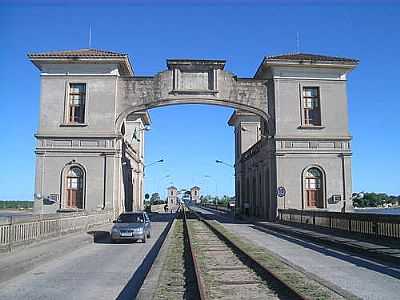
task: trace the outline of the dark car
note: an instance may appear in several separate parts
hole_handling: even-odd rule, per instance
[[[141,240],[144,244],[147,238],[150,238],[151,234],[151,223],[149,218],[146,212],[125,212],[120,215],[117,220],[113,221],[114,225],[111,232],[111,240],[113,243],[120,240]]]

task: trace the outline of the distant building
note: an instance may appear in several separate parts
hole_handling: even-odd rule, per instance
[[[190,191],[191,195],[191,201],[192,203],[196,203],[196,204],[200,203],[200,188],[201,187],[195,186],[193,187],[192,187]]]
[[[167,200],[168,206],[172,207],[171,206],[179,204],[178,196],[178,192],[176,187],[172,186],[170,186],[167,190],[168,194],[167,196]]]

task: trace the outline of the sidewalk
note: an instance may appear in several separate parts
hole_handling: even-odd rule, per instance
[[[46,263],[54,259],[58,259],[67,254],[77,250],[84,246],[92,243],[96,240],[105,238],[111,230],[111,224],[102,225],[85,232],[73,233],[45,240],[19,248],[12,252],[6,253],[2,253],[0,257],[0,283],[11,279],[32,269],[41,264]]]
[[[289,235],[307,239],[309,240],[354,252],[381,260],[393,263],[400,263],[400,241],[392,240],[394,241],[386,240],[373,240],[355,237],[350,234],[335,233],[327,230],[316,228],[312,230],[304,227],[287,225],[278,223],[274,223],[262,221],[252,221],[253,224],[262,229],[284,233]]]
[[[396,240],[382,239],[382,240],[363,238],[353,233],[345,233],[335,232],[325,229],[316,227],[312,229],[308,228],[301,224],[293,224],[293,225],[269,222],[254,218],[249,218],[243,216],[234,219],[240,222],[241,221],[253,224],[258,229],[270,233],[277,232],[305,239],[337,248],[349,251],[386,262],[400,264],[400,241]],[[225,217],[231,217],[231,215],[225,212],[218,210],[207,208],[205,208],[211,211],[216,212]]]

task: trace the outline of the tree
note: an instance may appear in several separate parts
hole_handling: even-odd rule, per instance
[[[159,193],[153,193],[150,198],[150,203],[153,205],[157,204],[161,202]]]
[[[400,198],[398,195],[397,197],[392,195],[390,196],[385,193],[375,193],[371,192],[373,193],[363,193],[363,197],[356,197],[358,193],[353,193],[353,205],[356,207],[381,207],[385,205],[398,205],[400,200]]]

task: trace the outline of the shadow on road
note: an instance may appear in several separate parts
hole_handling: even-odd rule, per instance
[[[150,217],[151,222],[169,222],[174,215],[173,213],[166,213],[150,212],[152,213],[148,213],[149,219]]]
[[[400,279],[400,273],[397,265],[393,264],[376,261],[374,259],[341,249],[332,248],[331,249],[327,246],[311,242],[307,240],[270,230],[264,230],[248,222],[242,221],[232,216],[232,215],[210,209],[200,208],[204,211],[209,213],[203,214],[207,219],[216,220],[224,224],[237,224],[246,225],[251,228],[260,232],[266,233],[295,244],[322,254],[328,256],[348,262],[356,266],[367,269],[390,276],[397,279]]]
[[[110,231],[100,230],[91,230],[93,231],[89,231],[86,233],[93,236],[93,241],[94,243],[105,244],[111,244],[111,238]],[[175,215],[176,214],[167,213],[163,213],[151,212],[153,213],[148,213],[150,219],[152,223],[161,222],[165,223],[170,221]],[[120,240],[122,241],[118,241],[118,243],[125,244],[131,243],[135,243],[137,241],[131,240]]]
[[[119,300],[135,299],[147,275],[150,270],[153,263],[156,258],[172,224],[174,214],[160,214],[154,219],[150,219],[154,222],[162,222],[161,220],[165,220],[164,222],[169,222],[163,231],[142,262],[126,285],[120,293],[116,299]]]
[[[301,246],[308,249],[315,251],[324,255],[333,257],[340,260],[348,262],[356,266],[367,269],[387,275],[395,278],[400,280],[400,272],[392,268],[399,267],[393,264],[379,262],[375,262],[373,259],[364,257],[355,253],[351,253],[340,249],[330,249],[326,246],[307,241],[299,238],[276,232],[271,230],[265,231],[261,228],[254,226],[249,226],[254,229],[274,236],[287,241]]]

